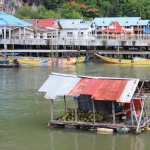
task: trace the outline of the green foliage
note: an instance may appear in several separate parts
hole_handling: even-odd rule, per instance
[[[140,16],[144,19],[149,19],[150,17],[150,0],[99,0],[76,0],[72,1],[66,0],[32,0],[37,4],[41,4],[39,3],[43,2],[43,6],[38,6],[36,11],[33,11],[30,7],[26,6],[20,7],[16,13],[15,16],[22,19],[26,19],[47,18],[86,18],[88,21],[90,18],[101,17],[111,16],[115,17],[120,16],[120,17],[127,16],[131,17]]]
[[[32,10],[29,6],[23,6],[21,7],[20,7],[15,15],[17,18],[24,19],[29,19],[36,18],[34,19],[38,18],[38,16],[36,12]]]
[[[72,6],[68,4],[64,4],[62,5],[61,14],[62,18],[70,19],[68,18],[76,19],[83,18],[80,8],[79,8],[76,6]]]

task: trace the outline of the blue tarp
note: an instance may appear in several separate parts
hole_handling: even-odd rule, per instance
[[[146,26],[145,31],[144,29],[143,33],[150,33],[150,27],[148,26]]]

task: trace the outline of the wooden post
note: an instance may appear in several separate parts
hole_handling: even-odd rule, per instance
[[[113,124],[115,124],[115,108],[114,101],[112,101],[112,108],[113,120]]]
[[[130,107],[131,117],[132,127],[133,125],[133,120],[132,109],[133,109],[132,106],[132,98],[130,102]]]
[[[51,120],[53,120],[53,100],[51,98],[50,102],[51,112],[50,111],[51,116]]]
[[[23,31],[24,39],[27,38],[25,36],[26,34],[25,27],[23,27]]]
[[[93,114],[94,124],[95,122],[95,108],[94,99],[92,99],[92,104],[93,110]]]
[[[146,125],[148,121],[147,111],[146,110],[145,104],[145,100],[144,102],[144,111],[146,119]]]
[[[66,98],[64,94],[64,99],[65,109],[65,113],[66,111]]]
[[[75,100],[75,122],[77,122],[77,101],[79,100]]]
[[[133,112],[134,110],[135,118],[138,125],[138,119],[136,115],[135,107],[132,99]],[[132,113],[131,111],[131,116],[133,116]]]
[[[137,134],[139,130],[139,127],[141,120],[143,112],[143,107],[145,106],[141,103],[142,108],[139,119],[136,130]]]
[[[22,30],[20,26],[19,29],[19,37],[18,35],[19,39],[21,39],[21,30]]]
[[[11,25],[9,28],[9,39],[11,39]]]

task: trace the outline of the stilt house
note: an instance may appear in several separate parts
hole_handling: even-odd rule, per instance
[[[145,104],[146,94],[150,92],[150,81],[145,79],[123,78],[98,77],[72,75],[66,74],[52,73],[49,77],[41,87],[38,91],[44,93],[46,93],[45,96],[46,99],[50,99],[51,105],[51,118],[49,122],[51,126],[59,125],[64,126],[68,125],[70,126],[82,128],[107,128],[111,129],[116,130],[127,128],[131,131],[135,131],[137,133],[141,132],[141,130],[146,128],[149,124],[149,120],[146,112],[147,108]],[[64,102],[65,114],[67,115],[56,118],[53,117],[54,112],[53,111],[53,104],[58,96],[63,96],[62,98]],[[71,109],[66,109],[66,96],[72,96],[75,103],[75,108]],[[117,108],[121,108],[118,112]]]

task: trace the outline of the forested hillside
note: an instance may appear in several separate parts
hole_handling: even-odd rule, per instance
[[[142,19],[150,19],[150,0],[68,0],[23,0],[23,5],[17,9],[17,11],[14,16],[24,19],[39,18],[83,18],[89,20],[96,17],[108,17],[112,16],[115,17],[119,16],[117,17],[129,16],[127,17],[136,16],[141,16]]]

